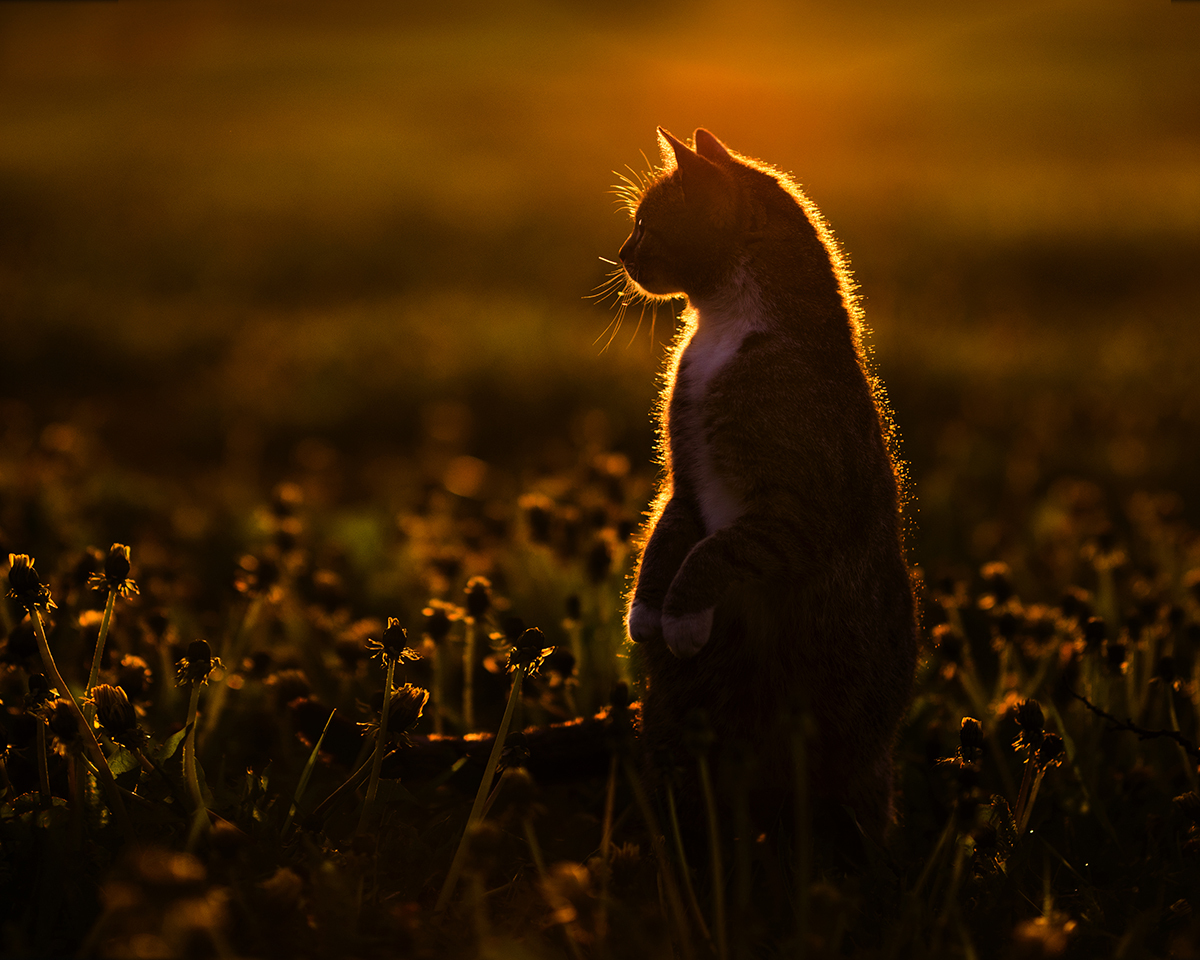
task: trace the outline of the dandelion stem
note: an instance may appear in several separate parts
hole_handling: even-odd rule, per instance
[[[90,691],[97,683],[105,645],[115,604],[117,590],[109,588],[105,611],[102,619],[85,694],[90,696]],[[85,707],[85,715],[89,722],[95,717],[95,706],[89,702]]]
[[[396,658],[385,654],[386,660],[386,676],[379,728],[376,735],[376,740],[367,792],[356,833],[362,833],[372,820],[377,795],[384,750],[386,742]]]
[[[713,892],[714,931],[716,939],[717,954],[720,960],[728,960],[728,948],[724,894],[724,876],[721,853],[719,827],[714,793],[706,757],[702,753],[698,758],[700,776],[709,831],[709,838]]]
[[[474,717],[474,668],[476,652],[476,623],[474,617],[467,617],[464,624],[463,681],[462,715],[464,732],[469,733],[474,731],[475,722]]]
[[[1037,768],[1032,780],[1024,806],[1019,810],[1017,832],[1018,838],[1024,835],[1042,780],[1045,774],[1045,768],[1035,765]]]
[[[432,654],[432,669],[431,698],[433,709],[434,733],[441,736],[444,732],[444,718],[443,714],[444,702],[444,675],[442,650],[438,643],[434,643]]]
[[[50,790],[46,749],[46,723],[39,719],[37,727],[37,755],[39,782],[39,800],[42,808],[48,808],[52,801]]]
[[[515,669],[508,702],[479,787],[459,844],[435,906],[435,915],[444,912],[453,893],[464,864],[467,851],[467,838],[471,829],[482,817],[483,808],[489,794],[491,785],[520,694],[520,690],[526,667],[519,663]]]
[[[39,611],[36,607],[30,607],[30,615],[34,626],[43,665],[50,679],[61,694],[70,704],[79,724],[84,747],[94,765],[117,823],[128,842],[134,842],[134,833],[123,801],[104,754],[97,741],[90,722],[86,719],[76,699],[59,672],[51,652]]]
[[[186,725],[188,730],[183,747],[183,762],[185,775],[192,801],[194,812],[204,807],[204,799],[199,783],[195,752],[196,727],[200,689],[202,684],[194,680],[191,685]]]

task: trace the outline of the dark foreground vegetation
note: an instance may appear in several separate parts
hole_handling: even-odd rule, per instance
[[[462,456],[442,465],[442,482],[409,482],[406,507],[339,503],[334,455],[313,455],[249,509],[231,509],[233,476],[209,478],[207,499],[114,465],[84,429],[63,422],[22,443],[12,429],[0,465],[0,529],[9,563],[0,672],[4,741],[0,843],[4,949],[8,956],[763,956],[1190,956],[1196,947],[1195,897],[1200,829],[1196,735],[1200,679],[1200,543],[1173,494],[1134,493],[1113,510],[1097,483],[1058,479],[1031,499],[1026,528],[1000,529],[1005,562],[927,564],[922,599],[925,643],[916,693],[899,745],[899,819],[889,849],[831,849],[821,823],[798,819],[800,842],[783,845],[739,833],[739,799],[753,774],[725,756],[709,772],[717,803],[700,831],[676,828],[675,809],[706,810],[696,797],[650,790],[636,738],[637,655],[622,643],[620,602],[648,479],[621,453],[582,444],[574,464],[532,479],[519,497],[475,497],[482,462]],[[722,842],[720,894],[705,878],[710,815]],[[579,725],[563,747],[538,729],[602,710],[601,719]],[[694,784],[696,756],[673,761]],[[502,753],[491,756],[496,729],[508,730]],[[449,736],[479,731],[465,747]],[[96,775],[102,753],[112,777]]]

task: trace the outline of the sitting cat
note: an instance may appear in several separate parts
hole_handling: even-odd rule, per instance
[[[733,153],[704,129],[696,130],[693,149],[659,129],[664,168],[635,199],[634,229],[619,254],[628,279],[648,298],[687,297],[688,307],[670,359],[660,405],[662,450],[666,471],[650,516],[627,618],[629,636],[642,645],[648,685],[643,707],[643,735],[650,750],[675,752],[685,740],[685,717],[700,707],[720,742],[753,756],[757,799],[771,816],[784,816],[794,788],[793,731],[803,721],[813,727],[808,763],[810,793],[832,807],[849,807],[866,833],[882,840],[893,815],[892,744],[912,687],[916,656],[915,602],[902,542],[898,469],[885,437],[890,420],[861,353],[859,311],[845,261],[818,210],[789,178],[767,165]]]

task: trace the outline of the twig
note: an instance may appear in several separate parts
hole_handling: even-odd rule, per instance
[[[1109,721],[1111,725],[1109,729],[1129,731],[1136,734],[1140,740],[1146,740],[1158,738],[1168,738],[1179,744],[1192,759],[1200,764],[1200,748],[1190,740],[1177,731],[1171,730],[1152,730],[1141,727],[1133,723],[1131,719],[1121,720],[1093,704],[1084,696],[1068,688],[1072,696],[1083,703],[1088,709],[1097,715]]]

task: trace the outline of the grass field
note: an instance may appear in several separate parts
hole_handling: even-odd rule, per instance
[[[541,774],[546,875],[534,863],[521,806],[490,818],[502,833],[470,862],[448,914],[432,913],[483,768],[478,756],[456,774],[384,764],[382,816],[355,842],[363,789],[321,827],[306,817],[352,773],[384,674],[362,645],[396,617],[427,656],[400,673],[439,694],[443,727],[461,731],[465,622],[429,642],[431,600],[462,604],[469,577],[490,577],[499,604],[479,626],[478,729],[496,730],[510,686],[483,636],[517,615],[560,649],[521,706],[530,725],[603,704],[611,679],[633,670],[620,650],[619,608],[630,542],[654,482],[652,399],[672,316],[630,316],[609,342],[612,307],[591,300],[628,228],[611,192],[619,171],[645,170],[659,123],[681,137],[704,125],[737,149],[795,172],[850,252],[910,471],[910,559],[924,571],[926,655],[901,745],[903,813],[892,850],[858,869],[808,877],[788,903],[731,906],[731,955],[770,940],[799,956],[1191,956],[1197,949],[1193,808],[1171,800],[1196,788],[1200,539],[1200,336],[1200,4],[1060,1],[981,8],[927,1],[889,15],[858,1],[818,10],[775,2],[457,3],[417,10],[388,4],[142,3],[0,4],[0,554],[32,554],[58,605],[48,637],[67,683],[84,688],[106,595],[83,584],[112,542],[130,545],[139,598],[117,602],[101,681],[120,681],[122,657],[142,657],[152,677],[134,699],[163,773],[123,771],[135,826],[159,853],[128,857],[75,747],[49,744],[48,803],[41,792],[28,676],[42,669],[17,603],[4,608],[1,688],[8,742],[0,825],[4,953],[163,956],[671,956],[672,909],[661,905],[650,834],[626,773],[614,779],[613,846],[604,846],[606,777],[565,785]],[[198,758],[208,805],[230,828],[189,843],[188,780],[176,734],[187,726],[188,688],[173,686],[174,662],[204,636],[226,664],[202,696]],[[1037,698],[1068,762],[1054,768],[1014,752],[1019,700]],[[285,827],[304,766],[332,707],[345,742],[324,752]],[[964,715],[983,721],[984,756],[952,763]],[[1184,739],[1114,731],[1070,691],[1135,727]],[[825,921],[797,934],[801,900]],[[440,711],[431,705],[413,730],[429,734]],[[691,911],[695,955],[711,949]],[[581,653],[574,678],[560,653]],[[1024,814],[1033,833],[1007,836]]]

